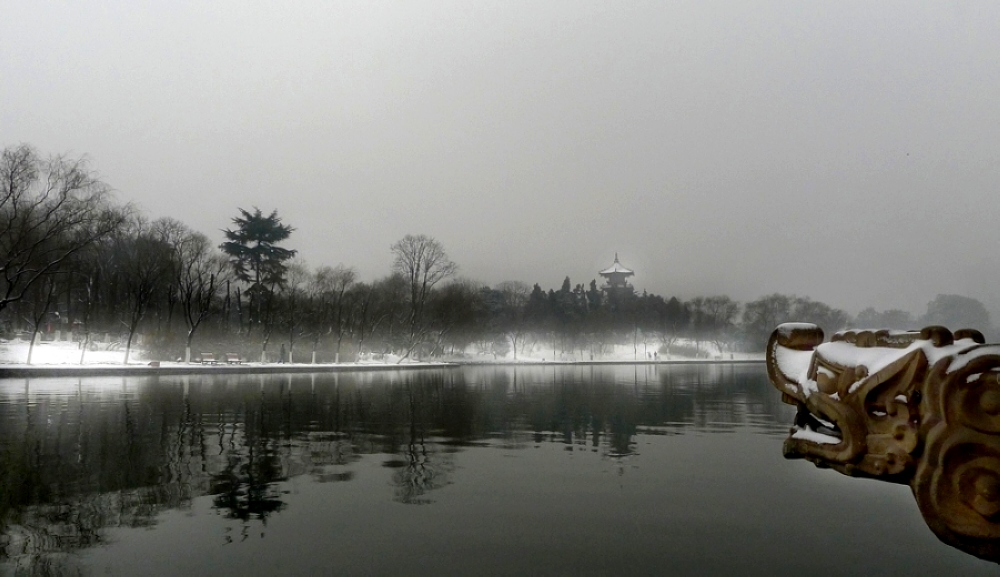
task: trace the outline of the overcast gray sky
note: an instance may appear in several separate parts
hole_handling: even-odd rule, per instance
[[[6,0],[0,11],[0,147],[27,142],[47,153],[87,154],[105,180],[153,217],[172,216],[218,240],[238,207],[274,209],[296,230],[289,242],[312,265],[345,263],[370,280],[390,271],[389,245],[409,232],[438,237],[465,276],[491,284],[511,278],[558,288],[564,276],[586,284],[619,253],[640,288],[668,296],[727,294],[744,302],[775,291],[805,295],[854,312],[868,305],[921,312],[936,293],[963,293],[1000,311],[1000,2],[623,2],[549,1],[511,2],[53,2]]]

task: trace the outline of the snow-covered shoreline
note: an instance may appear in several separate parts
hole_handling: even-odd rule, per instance
[[[495,358],[491,355],[466,355],[425,360],[404,359],[391,355],[385,355],[378,359],[355,362],[328,363],[279,363],[243,362],[236,364],[221,362],[213,364],[136,360],[123,364],[123,351],[87,351],[84,364],[79,363],[80,351],[74,343],[56,342],[37,343],[32,354],[32,364],[26,363],[28,342],[17,340],[0,343],[0,378],[16,378],[50,376],[156,375],[189,374],[263,374],[364,371],[411,370],[468,366],[543,366],[566,365],[611,365],[615,364],[654,365],[720,363],[731,364],[760,363],[764,361],[763,355],[741,354],[697,358],[660,356],[652,358],[644,354],[638,354],[630,348],[598,359],[581,359],[568,355],[554,360],[541,357],[523,357],[515,360],[511,356]]]

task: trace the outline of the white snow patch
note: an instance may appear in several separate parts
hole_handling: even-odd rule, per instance
[[[791,438],[804,440],[819,444],[833,445],[840,444],[842,440],[834,436],[821,433],[806,428],[796,427],[795,431],[791,436]]]
[[[786,323],[783,323],[778,326],[776,330],[784,337],[789,337],[795,330],[812,330],[817,328],[817,325],[811,323],[797,322],[790,322]]]
[[[775,352],[775,358],[779,367],[786,377],[804,387],[809,380],[808,375],[810,365],[813,353],[812,351],[799,351],[779,346]],[[815,381],[811,383],[815,388]]]
[[[973,339],[960,339],[952,344],[936,348],[930,340],[917,340],[904,348],[882,347],[859,347],[844,341],[827,342],[817,346],[815,353],[825,360],[844,367],[866,367],[868,375],[875,374],[900,359],[918,350],[922,351],[931,365],[946,357],[958,354],[977,346]],[[808,372],[814,351],[797,351],[780,346],[776,347],[775,356],[778,366],[787,377],[798,384],[806,395],[819,391],[816,382],[810,379]],[[948,372],[958,371],[973,359],[985,355],[1000,355],[1000,345],[975,348],[950,366]],[[810,323],[784,323],[777,328],[784,333],[790,334],[793,329],[814,327]],[[834,378],[834,373],[819,365],[816,373]],[[849,387],[849,392],[853,392],[862,384],[860,379]],[[900,402],[906,402],[905,398]]]
[[[817,349],[821,357],[835,364],[846,367],[865,366],[871,374],[900,358],[909,352],[909,348],[905,349],[898,349],[886,347],[859,347],[844,341],[823,343]]]
[[[971,361],[977,358],[988,355],[1000,355],[1000,345],[987,345],[985,346],[981,346],[969,352],[969,353],[958,359],[947,369],[950,374],[963,368]],[[971,340],[964,340],[961,342],[973,342]]]
[[[811,414],[812,418],[814,419],[821,424],[827,427],[827,428],[834,429],[835,425],[832,423],[823,419],[818,416],[814,414]]]
[[[934,347],[931,340],[918,340],[903,349],[887,347],[858,347],[843,341],[825,343],[817,347],[817,352],[824,358],[836,364],[849,367],[860,366],[867,367],[869,375],[876,373],[901,358],[917,350],[921,350],[931,365],[948,356],[956,355],[976,345],[971,339],[961,339],[948,346]],[[950,373],[968,362],[966,357],[948,368]],[[849,390],[853,392],[860,385],[860,381],[851,385]],[[994,354],[1000,354],[1000,346],[996,346]],[[982,349],[977,349],[976,354]]]
[[[36,343],[32,352],[32,365],[79,365],[81,353],[79,344],[74,342],[58,341],[42,341]],[[30,342],[25,340],[16,339],[11,341],[0,341],[0,363],[7,364],[26,364],[27,360]],[[84,364],[121,364],[124,358],[124,350],[87,350],[84,356]],[[134,347],[130,353],[130,361],[137,364],[147,364],[141,358],[142,351]]]

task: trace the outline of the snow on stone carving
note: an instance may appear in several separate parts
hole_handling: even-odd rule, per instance
[[[944,327],[932,326],[919,331],[857,330],[838,332],[826,343],[822,329],[809,323],[788,323],[775,328],[767,345],[767,369],[770,380],[782,394],[782,400],[799,408],[783,450],[787,458],[804,458],[822,467],[829,467],[847,475],[868,477],[910,485],[927,524],[940,539],[958,548],[989,560],[1000,561],[1000,345],[986,345],[980,332],[968,328],[952,333]]]

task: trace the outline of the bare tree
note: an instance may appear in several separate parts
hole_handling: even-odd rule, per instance
[[[989,313],[983,304],[974,298],[951,294],[938,294],[927,306],[927,312],[921,320],[926,325],[943,325],[954,329],[965,328],[980,328],[984,331],[990,331],[991,327]]]
[[[127,336],[123,364],[127,364],[136,332],[158,290],[162,290],[169,287],[173,262],[171,249],[168,243],[164,240],[162,231],[150,226],[141,218],[135,218],[126,232],[117,235],[114,249],[119,268],[126,303],[124,323],[127,331]]]
[[[117,322],[109,304],[125,301],[115,290],[117,264],[115,256],[116,233],[95,241],[74,255],[60,268],[66,271],[73,286],[67,291],[70,301],[67,307],[71,327],[80,331],[80,351],[79,364],[84,364],[86,353],[92,346],[92,338],[97,327],[107,330],[110,324]]]
[[[23,300],[31,303],[26,317],[32,328],[26,363],[31,365],[35,345],[39,338],[39,334],[46,319],[50,315],[57,296],[58,285],[55,273],[42,278],[39,282],[34,284],[32,294]]]
[[[775,293],[745,304],[742,317],[743,325],[748,344],[755,347],[763,347],[770,333],[778,324],[790,321],[815,323],[831,333],[845,327],[851,319],[846,312],[809,298]]]
[[[425,345],[430,344],[430,350],[434,353],[444,353],[446,343],[450,344],[453,351],[458,344],[463,351],[473,339],[470,335],[491,323],[483,313],[481,293],[483,289],[479,283],[465,279],[454,279],[433,292],[426,308],[428,329]]]
[[[392,245],[391,250],[394,256],[393,269],[405,279],[409,287],[408,335],[406,341],[406,350],[400,361],[409,356],[417,345],[422,341],[426,328],[424,320],[424,308],[431,289],[440,281],[454,274],[457,270],[457,265],[449,259],[442,245],[434,238],[424,235],[407,235]]]
[[[154,224],[161,238],[169,247],[172,253],[173,266],[171,267],[173,291],[177,296],[186,330],[184,362],[190,362],[192,343],[198,329],[207,318],[217,311],[222,292],[233,275],[229,261],[221,252],[217,252],[205,234],[193,231],[185,225],[173,219],[160,219]]]
[[[734,336],[735,324],[740,308],[739,303],[724,295],[706,297],[701,304],[702,321],[705,332],[704,336],[715,344],[721,355]]]
[[[843,310],[834,308],[822,302],[814,301],[807,297],[794,297],[793,304],[792,318],[797,321],[815,323],[831,334],[846,327],[852,318]]]
[[[79,251],[121,227],[130,211],[129,207],[115,207],[111,205],[109,187],[98,179],[88,168],[85,159],[74,160],[59,156],[44,160],[27,144],[5,149],[0,154],[0,311],[24,297],[29,288]]]
[[[753,347],[763,347],[767,341],[767,336],[778,324],[791,320],[793,297],[786,295],[774,293],[746,303],[742,315],[743,328],[749,345]]]
[[[872,307],[869,307],[859,312],[853,323],[856,328],[879,328],[912,329],[917,323],[910,312],[898,309],[894,309],[878,312]]]
[[[374,342],[376,337],[381,334],[387,335],[384,341],[391,341],[392,328],[399,316],[400,304],[405,298],[406,289],[404,279],[398,274],[394,274],[372,283],[358,283],[351,287],[345,296],[346,302],[350,307],[350,331],[358,360],[370,341]]]
[[[522,340],[526,332],[526,317],[525,313],[528,303],[531,290],[526,283],[519,281],[505,281],[497,285],[496,289],[501,297],[501,325],[504,332],[511,343],[514,361],[517,360],[518,345],[523,346]]]
[[[283,289],[283,319],[288,332],[289,347],[287,353],[287,359],[283,358],[279,362],[294,362],[294,347],[298,338],[306,333],[304,329],[305,318],[307,314],[309,295],[307,289],[307,284],[310,280],[311,274],[306,263],[297,258],[288,264],[286,278]]]
[[[80,353],[79,364],[84,365],[85,355],[90,346],[91,340],[91,323],[95,306],[96,287],[98,276],[95,270],[83,269],[74,271],[77,274],[81,276],[83,282],[80,292],[80,326],[83,332],[80,338]],[[73,322],[74,318],[69,320]]]
[[[351,330],[352,325],[351,318],[353,310],[349,302],[348,291],[356,283],[357,274],[355,269],[341,265],[334,267],[321,267],[316,271],[311,284],[311,291],[316,301],[317,326],[314,335],[312,360],[315,364],[316,353],[321,335],[332,334],[336,337],[335,363],[339,363],[343,340]]]

